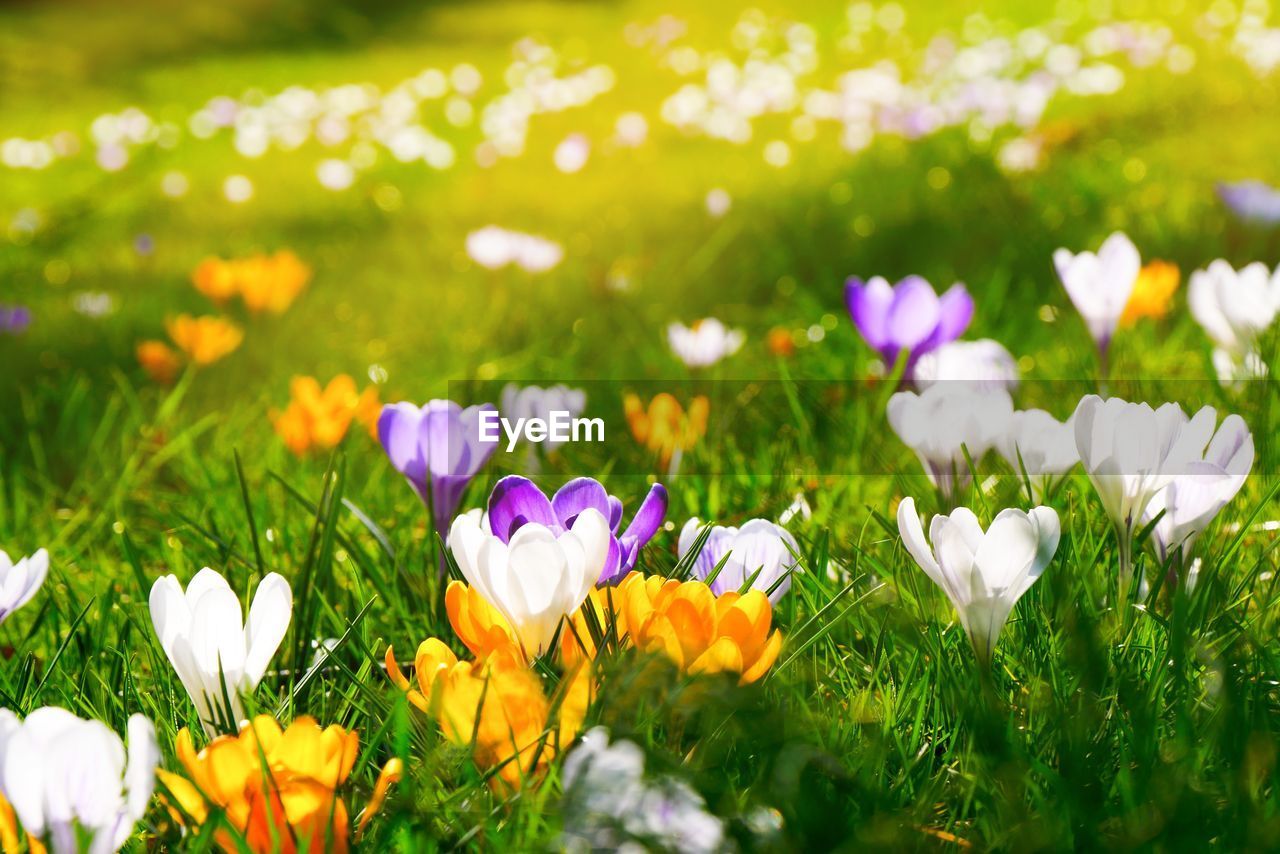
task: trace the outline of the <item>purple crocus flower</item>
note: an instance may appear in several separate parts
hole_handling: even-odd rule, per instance
[[[1245,180],[1233,183],[1223,183],[1218,185],[1218,192],[1224,203],[1242,220],[1267,225],[1274,225],[1280,222],[1280,189],[1256,180]]]
[[[608,521],[613,535],[605,565],[597,584],[602,585],[616,582],[633,569],[640,550],[655,534],[665,519],[668,501],[667,490],[660,484],[654,483],[626,530],[619,534],[623,505],[619,499],[609,494],[599,482],[591,478],[581,477],[568,482],[550,499],[531,481],[524,477],[512,475],[500,480],[491,494],[488,506],[488,521],[492,533],[505,543],[525,523],[536,523],[545,526],[557,535],[570,528],[579,514],[588,508],[597,509]]]
[[[16,335],[25,332],[31,322],[32,316],[28,307],[19,305],[9,306],[0,305],[0,332]]]
[[[874,277],[865,282],[855,276],[846,281],[845,300],[853,320],[864,340],[879,352],[887,367],[895,365],[901,351],[907,351],[906,377],[910,379],[916,358],[956,339],[967,329],[975,306],[963,283],[956,283],[940,297],[923,277],[911,275],[892,286],[882,277]]]
[[[420,407],[407,402],[384,405],[378,421],[378,437],[394,467],[407,478],[431,512],[434,528],[442,537],[447,535],[450,523],[467,485],[493,453],[497,444],[480,442],[479,421],[481,411],[495,410],[491,403],[463,408],[452,401],[435,399]]]

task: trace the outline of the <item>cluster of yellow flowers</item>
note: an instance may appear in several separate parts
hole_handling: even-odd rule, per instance
[[[281,314],[288,308],[309,282],[313,271],[290,250],[282,250],[271,255],[257,254],[235,259],[207,258],[200,262],[192,273],[192,281],[198,291],[219,305],[224,304],[234,297],[239,296],[248,310],[254,313],[267,312]]]
[[[165,384],[173,382],[184,363],[202,366],[212,364],[237,349],[243,339],[243,330],[224,318],[213,316],[194,317],[185,313],[167,320],[165,326],[173,347],[160,340],[146,340],[138,344],[136,352],[139,363],[154,381]]]
[[[725,672],[737,673],[742,685],[760,679],[776,661],[783,640],[779,630],[771,631],[772,607],[764,592],[714,594],[703,581],[682,581],[633,573],[618,587],[592,590],[586,603],[568,620],[561,633],[559,660],[565,674],[549,697],[510,624],[477,590],[459,581],[450,582],[445,597],[447,614],[455,635],[476,658],[464,662],[438,637],[420,643],[414,661],[416,684],[407,679],[389,646],[384,657],[389,677],[416,707],[434,718],[442,733],[455,744],[470,748],[478,768],[492,772],[491,785],[515,789],[522,779],[538,779],[550,761],[577,736],[596,690],[592,665],[598,651],[587,626],[586,607],[594,610],[598,625],[628,648],[665,656],[690,675]]]
[[[197,754],[190,732],[184,727],[178,734],[174,748],[187,776],[160,769],[156,771],[166,790],[165,798],[174,820],[188,829],[199,828],[217,810],[241,838],[221,828],[213,837],[223,852],[241,852],[246,844],[254,854],[273,852],[346,852],[349,848],[350,822],[346,806],[339,790],[349,777],[359,751],[359,735],[334,724],[322,729],[311,717],[298,717],[284,731],[272,717],[261,715],[245,725],[238,735],[219,736]],[[391,785],[400,779],[404,770],[399,759],[391,759],[383,766],[371,798],[357,823],[356,841],[384,801]]]
[[[376,425],[381,406],[376,387],[370,386],[360,393],[353,378],[345,373],[334,377],[324,388],[314,377],[300,376],[292,378],[290,386],[291,400],[282,412],[271,412],[274,429],[293,453],[300,456],[313,449],[332,449],[344,438],[353,420],[364,426],[376,437]]]
[[[663,392],[654,396],[646,406],[637,395],[629,394],[624,397],[624,412],[632,434],[636,441],[656,455],[662,468],[670,468],[674,459],[678,461],[678,455],[692,448],[706,433],[710,407],[708,399],[700,394],[691,401],[687,409],[670,393]]]
[[[220,306],[238,294],[251,313],[264,311],[279,314],[287,309],[310,280],[312,270],[292,252],[283,250],[271,255],[257,255],[231,260],[207,258],[198,265],[191,276],[197,290]],[[173,346],[161,340],[151,339],[140,342],[135,351],[139,364],[153,381],[164,384],[172,383],[184,365],[206,366],[218,361],[238,348],[243,339],[243,329],[224,317],[181,314],[166,320],[166,330]]]

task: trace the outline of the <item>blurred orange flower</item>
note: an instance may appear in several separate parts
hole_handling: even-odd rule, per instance
[[[173,382],[182,366],[182,357],[162,341],[156,340],[145,340],[136,346],[136,356],[141,366],[153,381],[166,385]]]
[[[743,596],[731,590],[716,597],[703,581],[683,581],[633,573],[612,592],[618,636],[626,635],[635,646],[645,651],[662,653],[689,674],[727,672],[740,674],[740,684],[752,683],[762,677],[775,662],[782,645],[781,631],[771,631],[772,608],[766,593],[753,589]]]
[[[475,764],[484,771],[496,770],[490,785],[512,789],[518,788],[522,779],[537,779],[555,755],[573,742],[581,726],[593,693],[589,667],[582,667],[563,677],[558,694],[549,700],[538,676],[526,666],[495,655],[483,662],[460,661],[444,642],[432,637],[421,644],[415,657],[416,687],[404,676],[389,646],[385,658],[388,675],[416,707],[432,716],[446,737],[459,746],[470,746]]]
[[[1180,270],[1175,264],[1158,260],[1154,260],[1142,267],[1120,320],[1121,324],[1127,327],[1133,326],[1142,317],[1163,318],[1167,313],[1180,281]]]
[[[316,378],[303,376],[293,378],[290,385],[291,400],[283,412],[271,413],[274,428],[294,454],[301,456],[313,448],[328,449],[335,447],[345,436],[353,419],[364,426],[375,436],[380,406],[376,387],[371,386],[358,393],[354,379],[346,374],[340,374],[332,379],[323,390]]]
[[[234,736],[219,736],[197,754],[188,728],[179,731],[174,748],[187,776],[160,769],[156,771],[168,792],[169,808],[178,822],[195,826],[205,823],[212,809],[221,810],[252,852],[347,852],[349,824],[345,803],[337,790],[348,778],[360,749],[358,735],[335,725],[322,729],[311,717],[298,717],[283,731],[273,718],[261,714]],[[402,777],[403,769],[399,759],[391,759],[383,768],[357,831],[356,840],[384,800],[391,785]],[[244,850],[239,840],[223,828],[214,835],[218,846],[229,853]]]
[[[781,357],[792,357],[796,351],[794,340],[790,331],[782,327],[773,327],[766,335],[766,347],[771,354]]]
[[[706,432],[709,413],[709,400],[700,394],[691,401],[687,411],[675,397],[664,391],[655,396],[645,408],[638,396],[629,393],[624,399],[624,409],[628,424],[636,441],[658,455],[661,466],[666,469],[677,454],[691,449]]]
[[[194,317],[185,313],[166,320],[166,328],[170,338],[176,346],[192,363],[202,366],[214,363],[237,349],[243,339],[243,333],[240,328],[223,318],[212,316]]]
[[[216,257],[206,258],[197,265],[191,276],[196,290],[220,304],[239,294],[248,309],[255,313],[263,311],[280,314],[288,308],[309,282],[313,271],[290,250],[281,250],[272,255],[258,254],[236,259],[224,260]]]

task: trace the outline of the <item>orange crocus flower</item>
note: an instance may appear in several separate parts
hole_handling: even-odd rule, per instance
[[[796,349],[793,337],[790,331],[782,327],[773,327],[766,335],[766,346],[770,354],[781,357],[791,357],[795,355]]]
[[[1169,262],[1154,260],[1142,267],[1129,299],[1121,316],[1120,323],[1128,328],[1144,317],[1163,318],[1167,313],[1180,281],[1180,270],[1176,265]]]
[[[219,736],[197,754],[188,728],[179,731],[174,748],[187,776],[160,769],[156,771],[168,792],[170,811],[181,824],[203,825],[212,810],[220,810],[243,838],[237,841],[225,828],[214,836],[221,850],[238,853],[245,845],[251,852],[347,852],[349,827],[348,811],[338,789],[346,782],[358,754],[359,735],[334,724],[322,729],[311,717],[298,717],[284,731],[271,716],[259,715],[235,736]],[[372,798],[357,829],[357,838],[381,805],[391,785],[403,776],[401,761],[392,759],[383,767]]]
[[[658,455],[661,466],[667,469],[675,455],[691,449],[706,432],[709,413],[709,400],[700,394],[690,402],[687,411],[675,397],[664,391],[655,396],[645,408],[638,396],[629,393],[624,399],[624,411],[633,436],[637,442]]]
[[[203,295],[217,303],[221,304],[229,300],[239,292],[239,285],[236,262],[227,261],[214,257],[209,257],[201,261],[192,272],[192,282],[196,289]]]
[[[192,281],[198,291],[219,304],[239,295],[250,312],[269,311],[276,314],[284,313],[311,279],[311,269],[291,251],[283,250],[271,255],[258,254],[236,259],[206,258],[198,264],[192,274]]]
[[[179,354],[163,342],[158,340],[146,340],[138,344],[135,351],[138,361],[144,370],[153,381],[167,385],[173,382],[182,366],[182,360]]]
[[[172,341],[192,363],[202,366],[214,363],[237,349],[243,339],[243,331],[225,318],[213,316],[194,317],[185,313],[166,320],[166,329]]]
[[[322,388],[315,378],[302,376],[293,378],[290,385],[291,399],[284,411],[272,414],[273,426],[292,452],[300,456],[314,448],[329,449],[335,447],[345,436],[353,420],[365,425],[371,433],[376,430],[376,422],[380,407],[376,388],[371,386],[358,393],[354,378],[341,373]]]
[[[482,662],[495,655],[511,663],[526,664],[526,659],[523,649],[514,631],[506,619],[475,589],[455,579],[448,584],[445,597],[446,610],[451,626],[458,637],[477,659]]]
[[[622,626],[632,643],[642,650],[664,654],[683,670],[691,674],[725,672],[740,673],[740,684],[752,683],[762,677],[776,661],[782,642],[781,631],[771,630],[772,608],[765,592],[754,589],[743,595],[730,591],[715,597],[708,585],[700,581],[682,581],[632,573],[613,593],[614,606],[620,612],[613,618]]]
[[[482,770],[495,772],[490,785],[513,790],[525,779],[537,779],[556,754],[570,745],[581,727],[593,692],[589,667],[581,667],[565,676],[557,696],[548,699],[540,680],[528,667],[501,656],[492,656],[484,662],[461,661],[444,642],[432,637],[421,644],[415,657],[416,687],[404,676],[389,646],[385,659],[388,675],[415,706],[433,717],[446,738],[460,746],[470,746],[475,764]]]

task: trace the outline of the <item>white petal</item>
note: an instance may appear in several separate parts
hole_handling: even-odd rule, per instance
[[[271,572],[258,585],[250,610],[248,623],[245,631],[246,657],[244,668],[244,688],[250,692],[257,686],[285,635],[290,624],[292,608],[292,593],[289,583],[279,574]]]

